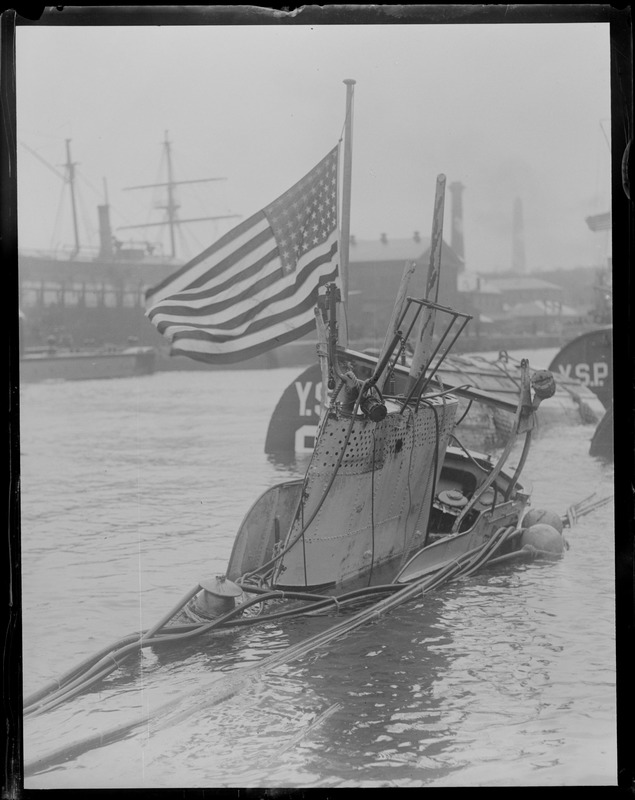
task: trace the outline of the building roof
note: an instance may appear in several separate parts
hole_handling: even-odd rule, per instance
[[[502,316],[508,319],[541,317],[560,318],[574,318],[582,316],[582,312],[569,306],[564,305],[557,301],[550,301],[537,300],[530,302],[517,304],[507,309]]]
[[[550,289],[554,289],[562,291],[562,287],[539,278],[531,276],[492,276],[488,275],[481,278],[481,285],[488,284],[488,291],[495,287],[504,292],[509,290]]]
[[[460,292],[477,292],[481,294],[490,294],[499,295],[503,293],[499,287],[492,284],[488,280],[468,271],[464,271],[457,279],[457,287]]]
[[[428,253],[431,241],[428,237],[392,239],[360,240],[352,237],[349,247],[349,263],[360,263],[403,262],[407,260],[420,260]],[[451,247],[444,240],[442,250],[442,262],[459,268],[463,266],[463,262]]]

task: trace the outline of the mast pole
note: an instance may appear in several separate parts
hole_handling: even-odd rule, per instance
[[[67,162],[66,161],[67,177],[70,188],[71,202],[73,222],[75,246],[71,255],[71,259],[75,257],[79,253],[80,247],[77,214],[76,201],[74,188],[75,166],[71,159],[70,146],[71,139],[65,139],[66,146]]]
[[[342,340],[345,347],[348,343],[348,333],[346,321],[346,312],[348,301],[349,279],[350,216],[352,173],[352,144],[353,122],[353,100],[355,80],[350,78],[343,81],[346,86],[346,106],[343,172],[342,202],[340,270],[341,274],[342,296],[344,327]]]
[[[167,201],[165,205],[155,206],[167,212],[167,220],[156,222],[141,224],[118,226],[117,230],[168,225],[170,229],[171,251],[172,258],[176,257],[176,230],[182,223],[233,218],[241,215],[233,214],[209,216],[191,219],[179,219],[177,212],[179,208],[176,197],[175,187],[182,184],[198,183],[225,180],[227,179],[222,177],[204,178],[178,181],[174,179],[171,152],[171,143],[169,139],[169,132],[165,131],[163,146],[165,153],[168,176],[166,181],[157,183],[124,187],[125,190],[136,190],[140,189],[165,188],[167,192]]]
[[[167,185],[167,208],[170,233],[171,251],[172,258],[175,258],[176,254],[175,231],[176,223],[176,210],[177,208],[174,197],[174,184],[172,168],[170,145],[168,138],[168,132],[165,130],[165,139],[164,143],[165,147],[166,155],[168,178]]]

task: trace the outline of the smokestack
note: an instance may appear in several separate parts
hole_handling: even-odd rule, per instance
[[[452,200],[451,211],[451,237],[450,244],[455,253],[464,261],[463,219],[462,193],[465,188],[460,182],[452,182],[448,187],[450,191]]]
[[[512,270],[517,273],[524,273],[526,269],[524,234],[523,212],[521,199],[517,197],[514,202],[513,211],[513,227],[512,258]]]
[[[99,257],[104,258],[113,258],[112,234],[109,216],[109,205],[99,205],[98,207],[100,244]]]

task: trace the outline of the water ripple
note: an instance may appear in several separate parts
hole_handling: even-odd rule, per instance
[[[607,506],[584,518],[568,536],[572,547],[561,562],[493,567],[425,597],[297,662],[247,682],[223,702],[212,704],[215,681],[332,624],[333,618],[317,618],[232,632],[145,656],[67,706],[26,723],[25,758],[132,718],[144,719],[170,699],[185,696],[179,724],[143,728],[123,740],[89,752],[29,780],[29,788],[221,786],[392,787],[613,783],[615,774],[615,683],[612,507]],[[27,694],[108,643],[154,623],[200,578],[224,571],[239,523],[259,492],[301,471],[302,464],[279,465],[261,452],[269,418],[283,388],[296,376],[296,370],[241,372],[222,372],[222,393],[217,372],[161,373],[148,379],[27,386],[21,392],[24,682]],[[591,429],[569,426],[538,437],[525,468],[534,485],[533,505],[560,511],[591,493],[612,493],[612,468],[587,456]]]

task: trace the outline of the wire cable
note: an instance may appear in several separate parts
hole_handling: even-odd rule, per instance
[[[372,464],[371,473],[371,562],[367,586],[370,586],[372,578],[374,565],[375,553],[375,529],[374,506],[374,496],[375,492],[374,485],[376,451],[376,425],[372,432],[373,436]]]

